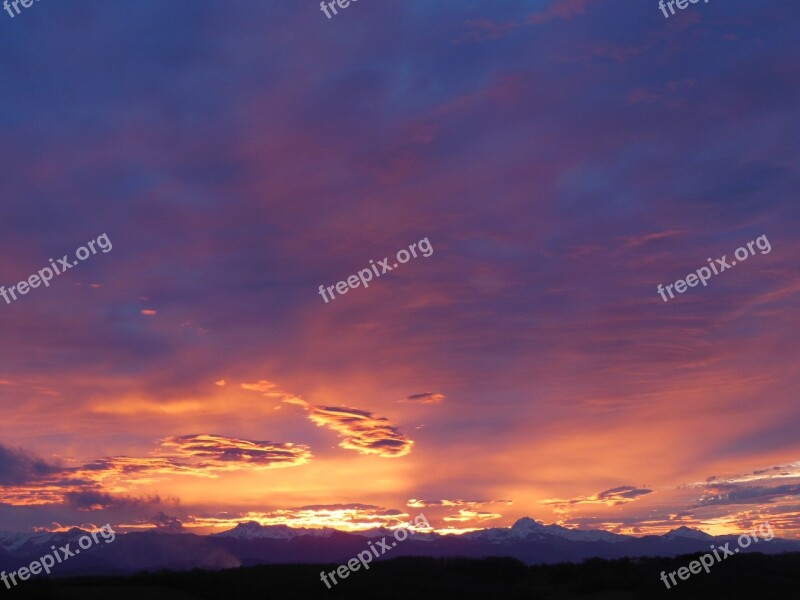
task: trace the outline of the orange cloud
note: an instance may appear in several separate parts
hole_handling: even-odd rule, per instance
[[[56,504],[78,504],[80,509],[92,510],[94,506],[104,507],[110,504],[110,494],[126,493],[133,486],[151,484],[175,475],[214,478],[222,471],[261,470],[272,468],[299,466],[309,462],[311,454],[307,446],[287,443],[259,442],[206,434],[171,437],[161,441],[161,448],[168,450],[165,456],[137,457],[116,456],[97,459],[78,467],[67,467],[49,463],[23,450],[14,450],[0,446],[0,503],[21,506]],[[96,494],[91,499],[85,494]]]
[[[268,381],[264,380],[259,381],[254,383],[242,383],[240,387],[245,390],[255,391],[260,392],[266,395],[267,394],[280,391],[277,385]],[[284,394],[280,393],[278,394],[282,396]]]
[[[463,522],[476,520],[481,521],[502,518],[501,514],[482,511],[475,511],[468,509],[460,509],[457,515],[452,515],[443,517],[443,520],[449,522]]]
[[[409,499],[406,504],[408,507],[417,508],[439,507],[448,506],[460,506],[474,508],[482,505],[489,504],[502,503],[510,506],[513,502],[509,500],[472,501],[456,499],[425,500],[413,499]]]
[[[636,488],[632,486],[622,486],[606,490],[592,496],[577,497],[572,499],[549,499],[541,500],[540,503],[547,505],[554,506],[558,509],[563,509],[573,505],[588,504],[604,504],[608,506],[615,506],[632,502],[645,495],[652,493],[653,490],[642,488]]]
[[[314,406],[308,405],[309,417],[316,425],[331,428],[345,438],[339,443],[340,447],[357,451],[362,454],[373,454],[388,458],[400,457],[409,454],[414,443],[403,435],[384,418],[373,417],[370,412],[350,408]]]
[[[312,405],[298,396],[284,392],[277,385],[265,380],[261,380],[255,383],[244,383],[241,388],[258,392],[267,397],[277,398],[286,403],[303,407],[308,413],[308,418],[319,426],[332,429],[345,438],[338,445],[346,449],[354,450],[362,454],[370,454],[388,458],[402,457],[411,451],[414,442],[401,433],[385,418],[372,416],[372,412],[344,407]]]
[[[282,509],[266,512],[246,512],[234,514],[227,513],[217,515],[195,516],[183,523],[185,528],[202,528],[229,529],[241,523],[256,522],[263,526],[282,525],[298,528],[331,528],[347,531],[362,531],[382,527],[390,528],[400,526],[408,522],[409,514],[398,510],[382,508],[378,506],[361,504],[333,504],[331,505],[313,505],[296,508]]]
[[[200,465],[202,469],[225,470],[236,470],[244,468],[259,470],[281,467],[297,466],[308,462],[312,456],[308,446],[286,443],[275,443],[267,441],[252,441],[206,434],[165,438],[160,444],[166,448],[173,448],[180,457],[201,459]]]

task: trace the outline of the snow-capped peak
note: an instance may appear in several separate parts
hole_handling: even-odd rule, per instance
[[[527,517],[523,517],[515,522],[511,527],[490,528],[463,534],[464,538],[481,539],[495,543],[499,543],[532,538],[540,538],[552,534],[545,525]]]
[[[523,517],[515,522],[510,528],[492,528],[465,534],[465,538],[483,539],[495,543],[509,542],[521,540],[539,540],[548,538],[557,538],[574,541],[591,542],[603,541],[612,543],[622,541],[626,537],[601,530],[588,530],[570,529],[554,524],[548,525],[527,517]]]
[[[517,520],[511,527],[511,531],[525,535],[531,533],[547,533],[547,526],[528,517],[524,517]]]
[[[0,532],[0,547],[9,551],[14,551],[29,543],[33,545],[41,545],[49,543],[54,538],[54,534],[50,532],[39,532],[35,533],[17,532]]]
[[[702,531],[690,528],[685,526],[682,526],[673,530],[662,536],[666,539],[673,540],[682,538],[686,539],[705,540],[713,539],[714,537]]]
[[[275,539],[289,539],[294,537],[290,528],[284,525],[264,526],[254,521],[247,521],[249,522],[238,523],[235,528],[214,535],[215,537],[239,539],[240,540],[247,540],[268,538]]]
[[[305,535],[319,537],[327,537],[331,534],[331,529],[318,529],[292,528],[286,525],[276,525],[264,526],[254,521],[249,521],[237,524],[235,528],[216,534],[212,534],[216,537],[227,538],[242,540],[267,539],[281,539],[286,540]]]

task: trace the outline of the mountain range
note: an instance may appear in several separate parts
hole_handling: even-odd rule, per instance
[[[222,569],[263,564],[311,563],[343,564],[385,536],[390,544],[394,539],[391,530],[381,528],[359,532],[344,532],[332,529],[300,529],[283,525],[267,526],[249,521],[224,532],[208,535],[153,530],[120,534],[110,544],[101,538],[99,543],[53,567],[51,576],[78,575],[124,575],[146,570]],[[667,557],[698,552],[708,552],[712,545],[719,547],[729,542],[731,549],[738,548],[737,536],[714,536],[686,527],[677,528],[664,535],[630,536],[601,531],[569,529],[556,525],[545,525],[529,518],[521,518],[512,527],[486,529],[458,535],[443,535],[418,531],[386,552],[378,560],[400,556],[469,557],[509,556],[530,564],[577,562],[588,558]],[[25,534],[17,533],[0,533],[0,569],[11,573],[68,542],[73,552],[85,531],[75,528],[65,532]],[[741,551],[774,554],[800,550],[800,541],[776,539],[762,540]]]

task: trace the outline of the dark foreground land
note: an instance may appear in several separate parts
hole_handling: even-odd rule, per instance
[[[700,572],[668,591],[659,578],[661,571],[674,571],[695,559],[696,554],[670,559],[649,558],[645,559],[592,560],[579,564],[566,564],[529,567],[514,559],[460,559],[402,558],[374,563],[368,571],[358,570],[329,591],[319,578],[320,570],[332,571],[336,565],[272,565],[217,571],[204,571],[144,573],[127,577],[84,577],[50,580],[29,580],[9,591],[0,585],[0,595],[11,598],[47,600],[297,600],[330,598],[384,600],[497,599],[501,600],[572,599],[596,600],[682,598],[712,600],[775,597],[780,598],[797,597],[800,586],[800,553],[768,556],[753,554],[732,557],[712,567],[710,573]]]

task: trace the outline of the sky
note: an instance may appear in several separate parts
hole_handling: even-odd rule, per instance
[[[0,306],[0,530],[27,531],[109,523],[117,530],[222,531],[242,522],[356,530],[397,525],[422,512],[440,533],[509,526],[525,515],[545,523],[642,535],[688,526],[716,534],[742,532],[768,520],[779,537],[800,538],[800,432],[797,303],[799,297],[800,88],[796,0],[709,0],[664,17],[655,0],[508,0],[502,1],[358,0],[328,19],[316,1],[40,1],[13,17],[0,11],[0,285],[30,281]],[[725,269],[680,292],[677,281],[712,265]]]

